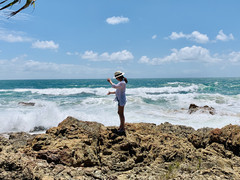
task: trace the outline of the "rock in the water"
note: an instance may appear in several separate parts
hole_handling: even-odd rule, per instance
[[[189,115],[190,114],[197,112],[206,113],[213,115],[217,114],[216,113],[215,109],[212,107],[205,105],[207,106],[201,106],[203,107],[199,106],[198,106],[194,104],[190,104],[188,111]]]
[[[17,104],[21,105],[26,106],[35,106],[35,103],[31,102],[20,102]]]

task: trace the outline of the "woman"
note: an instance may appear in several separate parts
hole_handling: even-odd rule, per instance
[[[116,78],[119,82],[118,84],[114,84],[109,77],[107,80],[112,86],[112,87],[116,89],[116,91],[112,92],[108,92],[108,94],[106,95],[115,94],[116,96],[115,100],[118,101],[118,112],[120,120],[120,126],[118,130],[121,132],[124,132],[125,130],[125,120],[124,111],[124,107],[126,103],[126,93],[125,95],[126,87],[126,83],[128,82],[127,78],[123,77],[124,73],[120,71],[118,71],[114,73],[114,78]]]

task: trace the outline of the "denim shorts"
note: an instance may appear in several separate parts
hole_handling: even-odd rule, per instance
[[[118,102],[118,106],[125,106],[126,102],[126,100],[119,100],[116,96],[116,99],[114,99]]]

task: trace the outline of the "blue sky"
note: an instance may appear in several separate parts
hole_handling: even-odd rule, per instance
[[[112,77],[114,72],[118,70],[125,72],[128,78],[160,78],[205,77],[240,77],[240,24],[238,23],[240,15],[240,1],[234,0],[199,0],[195,1],[189,0],[83,0],[73,0],[65,1],[53,0],[49,1],[37,0],[35,8],[31,7],[12,18],[8,19],[6,17],[10,10],[0,12],[0,79],[58,79],[105,78]]]

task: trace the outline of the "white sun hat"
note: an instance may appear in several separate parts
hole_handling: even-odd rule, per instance
[[[114,77],[112,78],[117,78],[122,76],[126,73],[124,73],[120,71],[116,71],[114,74]]]

